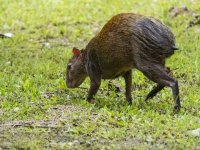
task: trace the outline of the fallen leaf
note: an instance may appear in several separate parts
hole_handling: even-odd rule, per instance
[[[0,33],[0,37],[3,38],[13,38],[14,35],[11,33]]]
[[[192,135],[200,137],[200,128],[193,130],[187,132],[189,133],[193,134]]]

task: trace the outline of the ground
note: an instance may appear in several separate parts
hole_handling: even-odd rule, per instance
[[[5,38],[0,35],[0,149],[119,149],[200,149],[200,138],[189,134],[188,131],[196,129],[200,127],[200,66],[200,2],[197,0],[176,0],[172,1],[158,0],[94,0],[53,0],[37,0],[33,1],[27,0],[0,0],[0,34],[11,33],[15,36],[11,38]],[[179,81],[181,102],[182,107],[179,113],[173,114],[173,97],[170,89],[166,88],[155,97],[147,103],[144,101],[145,97],[155,84],[147,79],[143,74],[133,69],[133,91],[132,89],[133,102],[132,106],[127,105],[124,94],[124,82],[122,78],[117,79],[112,81],[121,87],[122,91],[118,95],[112,90],[107,89],[108,81],[103,81],[100,89],[96,97],[96,104],[90,104],[85,101],[89,84],[89,78],[81,85],[82,89],[67,89],[65,82],[66,66],[67,62],[72,55],[71,51],[73,47],[84,48],[91,38],[97,33],[108,20],[112,16],[122,12],[133,12],[156,17],[162,21],[171,28],[176,38],[176,44],[179,49],[172,57],[167,60],[167,66],[170,67],[175,78]]]

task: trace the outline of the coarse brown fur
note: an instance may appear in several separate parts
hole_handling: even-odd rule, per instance
[[[130,13],[123,13],[115,16],[105,24],[101,31],[90,41],[84,50],[82,50],[80,55],[74,57],[68,62],[67,77],[67,87],[72,88],[79,86],[84,80],[89,75],[91,82],[88,98],[90,102],[94,100],[93,96],[95,95],[99,88],[102,79],[112,79],[120,76],[124,76],[126,87],[126,98],[130,104],[132,103],[131,90],[132,80],[131,71],[134,67],[139,70],[151,80],[159,84],[148,94],[147,99],[151,98],[166,86],[171,87],[174,95],[174,106],[175,110],[180,110],[180,105],[178,83],[171,75],[168,68],[165,67],[165,60],[172,55],[177,48],[175,47],[174,36],[170,29],[158,20],[152,17],[148,17],[141,15]]]

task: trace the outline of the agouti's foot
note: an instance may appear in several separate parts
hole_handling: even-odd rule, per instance
[[[132,105],[132,98],[131,98],[126,101],[128,101],[128,105]]]
[[[178,113],[180,110],[181,106],[179,105],[174,105],[174,113]]]
[[[91,99],[87,101],[90,103],[93,104],[97,103],[96,102],[96,100],[95,99]]]

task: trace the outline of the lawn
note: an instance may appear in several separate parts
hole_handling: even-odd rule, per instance
[[[11,33],[15,36],[11,38],[6,38],[0,37],[0,149],[200,149],[200,137],[193,136],[188,131],[200,128],[200,15],[200,2],[197,0],[175,0],[171,1],[163,0],[33,0],[0,0],[0,33]],[[144,100],[146,95],[156,84],[150,81],[139,71],[133,69],[133,85],[132,89],[133,102],[132,107],[128,105],[125,99],[124,92],[124,81],[122,77],[112,81],[121,87],[122,92],[116,94],[113,89],[107,90],[108,81],[102,81],[101,88],[96,96],[97,104],[90,104],[85,101],[89,85],[89,78],[77,89],[67,89],[65,83],[66,65],[72,54],[71,50],[75,46],[81,49],[85,47],[91,38],[100,31],[102,27],[112,16],[124,12],[132,12],[156,17],[162,21],[171,28],[176,38],[176,44],[179,49],[172,57],[167,60],[167,64],[171,69],[174,77],[179,81],[180,91],[180,95],[182,107],[179,113],[173,114],[173,97],[170,89],[166,88],[147,103]]]

